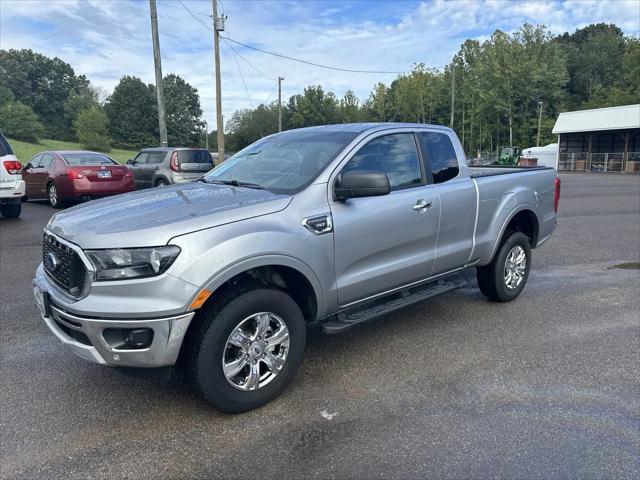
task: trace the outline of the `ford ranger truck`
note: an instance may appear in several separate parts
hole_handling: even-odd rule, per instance
[[[90,362],[137,371],[183,364],[197,387],[211,404],[226,412],[241,412],[261,406],[278,396],[292,380],[303,359],[307,329],[314,324],[328,333],[338,333],[384,314],[463,285],[459,272],[475,267],[480,290],[490,301],[505,302],[518,298],[530,274],[532,250],[546,242],[556,227],[560,183],[553,168],[468,168],[460,142],[451,128],[418,124],[342,124],[291,130],[258,140],[194,182],[140,191],[90,202],[56,214],[44,229],[43,260],[34,278],[34,295],[46,325],[65,346]]]

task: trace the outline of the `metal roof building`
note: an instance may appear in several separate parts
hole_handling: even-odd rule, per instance
[[[552,132],[558,135],[558,170],[587,171],[601,171],[640,172],[640,104],[560,113]]]

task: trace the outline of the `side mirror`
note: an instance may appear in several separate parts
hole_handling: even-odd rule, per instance
[[[354,198],[386,195],[390,193],[390,187],[389,180],[386,174],[382,172],[370,171],[350,171],[339,176],[334,188],[335,197],[339,200],[345,200],[349,198]]]
[[[22,172],[26,172],[27,171],[31,168],[31,164],[29,163],[28,163],[23,167]]]
[[[130,159],[129,158],[126,162],[126,164],[133,165],[135,163],[134,160]]]

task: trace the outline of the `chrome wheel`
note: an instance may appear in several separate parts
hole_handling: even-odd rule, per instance
[[[504,280],[507,288],[513,290],[519,287],[522,282],[525,275],[527,264],[527,259],[525,250],[519,245],[515,245],[509,252],[506,258],[504,270]]]
[[[58,199],[57,190],[55,184],[50,184],[48,191],[50,204],[55,207],[58,203]]]
[[[261,312],[250,316],[240,322],[227,339],[223,353],[222,363],[224,375],[229,383],[234,387],[245,391],[256,390],[268,384],[276,377],[283,367],[286,361],[289,349],[289,331],[284,321],[275,314],[268,312]]]

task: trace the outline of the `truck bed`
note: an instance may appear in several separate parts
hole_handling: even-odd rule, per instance
[[[553,170],[553,167],[540,166],[526,167],[512,166],[514,167],[500,166],[479,166],[475,167],[471,166],[469,168],[469,174],[471,178],[478,178],[490,176],[527,172],[537,170]]]

